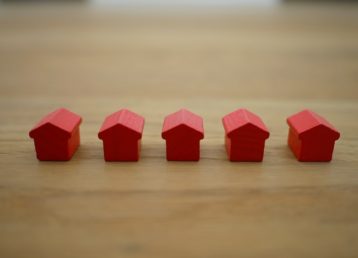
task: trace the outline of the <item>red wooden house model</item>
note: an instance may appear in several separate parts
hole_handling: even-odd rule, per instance
[[[310,110],[304,110],[289,117],[287,120],[289,127],[288,144],[296,157],[299,161],[318,162],[330,161],[332,157],[335,141],[339,139],[340,134],[327,120]]]
[[[139,160],[141,145],[141,141],[144,125],[144,118],[141,116],[126,109],[123,109],[110,115],[106,118],[99,131],[98,136],[103,142],[104,158],[107,161],[137,161]]]
[[[180,110],[167,116],[164,121],[162,132],[162,138],[166,140],[166,155],[168,161],[198,161],[200,158],[200,140],[204,138],[203,119],[199,116],[185,109]]]
[[[264,153],[265,141],[269,136],[269,132],[262,120],[256,115],[245,109],[239,109],[223,117],[222,121],[225,131],[225,144],[228,157],[229,161],[256,161],[258,162],[263,160]]]
[[[34,139],[37,158],[44,161],[50,160],[55,161],[65,161],[70,160],[80,144],[80,136],[79,127],[82,121],[81,117],[74,113],[73,113],[66,109],[61,108],[44,117],[29,133],[29,136]]]

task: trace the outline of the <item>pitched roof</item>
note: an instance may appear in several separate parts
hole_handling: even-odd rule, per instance
[[[127,109],[122,109],[106,117],[105,121],[102,125],[98,134],[98,135],[100,139],[103,135],[103,134],[107,132],[112,128],[118,125],[120,125],[132,131],[136,134],[137,137],[141,138],[144,126],[144,118],[141,116]]]
[[[246,109],[239,109],[235,111],[234,111],[223,117],[222,122],[226,133],[229,137],[233,136],[235,132],[237,132],[241,129],[248,128],[246,129],[250,130],[254,128],[258,129],[258,131],[265,139],[269,137],[269,132],[267,128],[261,119],[261,118]]]
[[[74,128],[79,125],[82,121],[82,118],[78,115],[64,108],[60,108],[47,115],[37,123],[33,129],[32,128],[29,134],[31,138],[35,138],[37,131],[38,131],[43,127],[47,125],[50,125],[55,127],[61,130],[65,135],[69,137],[71,134]]]
[[[199,116],[185,109],[180,109],[180,110],[165,117],[162,132],[162,137],[164,138],[174,129],[178,127],[183,125],[191,129],[197,133],[199,138],[202,139],[204,136],[203,119]]]
[[[332,125],[325,119],[311,110],[304,110],[300,112],[293,115],[288,118],[287,117],[287,122],[291,128],[293,128],[294,131],[301,136],[305,135],[312,131],[313,129],[322,128],[322,127],[327,129],[331,132],[333,137],[337,140],[340,136],[340,134],[337,129],[335,129],[333,125]]]

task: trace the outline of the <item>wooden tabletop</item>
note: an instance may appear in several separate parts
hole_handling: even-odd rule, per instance
[[[199,10],[112,10],[77,6],[65,8],[8,6],[0,7],[0,257],[107,257],[326,257],[356,257],[358,253],[358,17],[358,7],[346,5],[325,7],[289,6],[265,9]],[[333,162],[328,163],[301,163],[296,161],[286,144],[288,128],[285,119],[290,115],[305,108],[310,108],[324,116],[340,130],[341,138],[336,144]],[[34,145],[27,133],[41,117],[59,107],[65,107],[83,116],[80,148],[70,162],[38,162],[35,156]],[[271,135],[267,142],[264,161],[260,163],[230,163],[225,154],[221,117],[239,107],[245,107],[260,115],[270,130]],[[135,163],[107,163],[103,161],[102,144],[96,135],[105,116],[125,106],[146,117],[140,161]],[[166,162],[165,157],[165,144],[160,135],[164,115],[185,107],[204,117],[205,138],[201,143],[201,160],[197,162]]]

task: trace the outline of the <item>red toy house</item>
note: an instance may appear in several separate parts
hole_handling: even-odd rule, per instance
[[[296,157],[299,161],[314,162],[318,162],[331,161],[335,142],[340,137],[340,133],[327,121],[322,117],[315,113],[309,110],[305,110],[289,117],[287,120],[289,127],[288,144]]]
[[[166,140],[166,153],[168,161],[198,161],[200,158],[200,140],[204,138],[203,119],[199,116],[185,109],[180,110],[167,116],[164,121],[162,132],[162,138]]]
[[[144,118],[141,116],[126,109],[123,109],[110,115],[106,118],[97,136],[103,141],[104,157],[105,161],[138,161],[140,155],[141,141],[144,125]]]
[[[79,127],[82,120],[81,117],[63,108],[61,108],[44,117],[29,133],[29,136],[34,139],[37,156],[38,159],[44,161],[65,161],[70,160],[80,144],[80,138]]]
[[[223,117],[222,121],[225,131],[225,142],[227,154],[230,161],[253,161],[258,162],[263,160],[264,153],[265,141],[269,136],[269,132],[262,120],[256,115],[245,109],[239,109]]]

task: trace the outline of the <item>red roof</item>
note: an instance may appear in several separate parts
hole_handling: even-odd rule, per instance
[[[322,128],[324,128],[329,131],[334,139],[338,139],[340,136],[340,134],[327,120],[310,110],[304,110],[291,116],[287,119],[287,122],[292,129],[301,137],[305,135],[307,135],[315,129]]]
[[[111,129],[118,125],[122,126],[134,132],[137,137],[141,138],[144,126],[144,118],[141,116],[137,114],[126,109],[122,109],[112,114],[107,117],[106,118],[98,134],[99,138],[100,138]]]
[[[267,139],[269,136],[269,132],[267,128],[261,119],[261,118],[246,109],[239,109],[223,117],[222,121],[226,134],[231,138],[235,133],[242,132],[247,130],[247,133],[253,132],[251,131],[255,129],[257,134],[262,135],[263,138]]]
[[[203,139],[204,136],[203,119],[199,116],[185,109],[180,109],[180,110],[167,116],[164,121],[162,132],[162,138],[166,138],[170,132],[176,128],[183,125],[191,129],[195,132],[197,133],[199,139]]]
[[[72,132],[75,127],[79,125],[82,121],[82,118],[78,115],[64,108],[60,108],[47,115],[31,130],[29,134],[31,138],[34,138],[39,130],[44,127],[44,126],[49,125],[53,126],[61,130],[66,136],[70,137]]]

